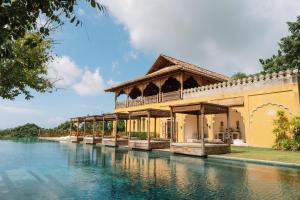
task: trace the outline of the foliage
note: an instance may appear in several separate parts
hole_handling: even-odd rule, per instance
[[[274,133],[276,137],[275,139],[275,143],[273,147],[274,148],[278,150],[300,150],[300,117],[298,116],[295,117],[290,120],[289,120],[284,111],[278,111],[277,113],[277,117],[274,121],[275,128],[273,129],[273,133]]]
[[[39,133],[41,129],[40,127],[34,124],[29,124],[29,123],[27,124],[13,128],[9,129],[5,129],[1,131],[0,132],[0,138],[27,138],[38,137]]]
[[[264,73],[265,72],[276,72],[292,68],[295,68],[300,67],[300,16],[298,16],[296,22],[288,22],[289,30],[291,34],[288,36],[282,38],[279,43],[279,49],[277,54],[272,56],[273,57],[263,60],[265,59],[260,59],[260,63],[262,64]]]
[[[32,96],[29,91],[33,89],[39,92],[44,92],[52,88],[52,84],[46,76],[47,72],[47,68],[46,63],[51,60],[51,56],[49,50],[51,46],[52,41],[48,39],[43,39],[39,33],[27,33],[24,37],[19,39],[12,43],[11,55],[10,59],[0,58],[0,96],[3,98],[12,100],[13,99],[20,94],[24,94],[26,99],[30,99]]]
[[[130,132],[130,136],[136,138],[143,140],[146,140],[148,137],[148,133],[146,132]],[[150,138],[154,138],[155,137],[155,133],[154,132],[150,132]]]
[[[77,25],[81,24],[75,13],[74,8],[79,2],[75,0],[62,1],[58,0],[6,0],[0,2],[0,97],[8,99],[13,99],[20,94],[24,94],[26,99],[33,98],[29,91],[34,90],[38,92],[43,92],[51,90],[52,85],[45,75],[48,72],[45,66],[51,57],[48,51],[51,47],[51,41],[47,38],[53,30],[59,26],[64,24],[64,20],[68,20]],[[103,12],[105,8],[94,0],[86,0],[84,1],[97,8]],[[38,19],[42,19],[46,22],[41,25]]]
[[[233,80],[236,80],[246,78],[249,76],[245,73],[239,72],[236,73],[231,76],[232,81]]]

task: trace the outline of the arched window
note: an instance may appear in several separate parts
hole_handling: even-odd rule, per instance
[[[134,87],[129,94],[129,96],[131,99],[135,99],[141,96],[142,93],[140,89],[136,87]]]
[[[127,97],[126,93],[122,90],[123,91],[120,91],[117,95],[117,102],[122,102],[126,101]]]
[[[183,85],[183,89],[187,89],[194,88],[199,86],[196,80],[191,76],[189,78],[184,81]]]
[[[144,90],[144,93],[143,93],[145,97],[150,96],[157,95],[159,93],[159,89],[155,84],[151,82],[151,83],[148,84]]]
[[[162,86],[161,91],[164,93],[175,91],[178,91],[180,89],[180,85],[181,86],[179,81],[176,80],[178,79],[171,77],[167,79]]]

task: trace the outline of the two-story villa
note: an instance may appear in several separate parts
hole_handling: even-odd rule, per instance
[[[271,147],[275,138],[272,132],[273,128],[273,120],[278,110],[284,110],[288,116],[292,117],[300,114],[299,98],[299,78],[298,70],[293,71],[289,70],[277,73],[256,75],[243,80],[230,80],[229,77],[165,55],[160,55],[145,75],[129,81],[118,84],[106,89],[105,91],[115,93],[115,108],[114,113],[131,113],[131,121],[125,129],[129,132],[146,132],[148,126],[154,138],[172,138],[172,141],[179,143],[186,143],[195,141],[200,139],[202,133],[207,140],[212,140],[216,139],[225,141],[229,132],[234,144],[267,147]],[[171,115],[177,113],[176,118]],[[170,109],[174,109],[169,115]],[[170,123],[173,119],[175,123]]]

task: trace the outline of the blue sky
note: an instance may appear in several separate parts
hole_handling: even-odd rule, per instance
[[[83,27],[77,27],[68,23],[52,35],[57,43],[52,50],[57,56],[54,63],[49,64],[50,70],[54,69],[55,73],[61,80],[56,87],[63,88],[51,93],[38,94],[34,92],[34,98],[27,102],[22,95],[13,101],[0,100],[0,129],[12,127],[26,123],[35,123],[43,127],[53,127],[71,117],[112,111],[114,98],[112,94],[104,93],[103,89],[113,83],[125,81],[144,74],[155,60],[159,53],[164,53],[227,75],[240,71],[250,73],[256,72],[261,69],[257,59],[271,56],[277,49],[277,43],[281,37],[287,34],[286,21],[294,21],[299,12],[300,3],[296,1],[272,0],[267,0],[263,2],[257,0],[249,1],[230,0],[225,3],[212,0],[192,0],[188,1],[180,0],[151,1],[129,0],[124,1],[116,0],[105,0],[99,2],[105,4],[108,10],[104,15],[84,4],[78,5],[76,11],[83,22]]]

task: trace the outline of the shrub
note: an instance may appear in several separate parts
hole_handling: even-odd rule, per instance
[[[288,118],[285,113],[284,111],[278,111],[277,113],[277,117],[274,121],[275,129],[274,127],[273,132],[275,135],[275,143],[273,147],[273,148],[281,150],[284,149],[283,144],[288,142],[284,140],[289,139],[288,134],[288,133],[290,129],[290,124]]]

